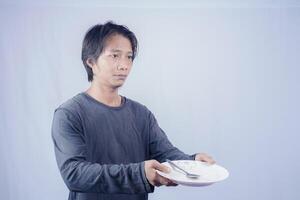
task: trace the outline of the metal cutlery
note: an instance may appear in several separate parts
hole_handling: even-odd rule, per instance
[[[190,173],[180,167],[172,161],[168,159],[165,160],[170,164],[173,169],[182,173],[186,175],[186,177],[195,179],[200,177],[200,175],[196,174]]]

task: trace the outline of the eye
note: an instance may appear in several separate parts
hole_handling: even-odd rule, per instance
[[[129,54],[128,59],[133,60],[133,56],[131,54],[130,56]]]
[[[114,58],[118,58],[118,54],[112,54],[113,59]]]

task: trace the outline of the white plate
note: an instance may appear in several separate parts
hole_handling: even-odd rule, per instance
[[[196,178],[189,178],[187,177],[182,173],[178,171],[173,169],[167,162],[162,163],[170,168],[170,172],[168,173],[164,173],[160,171],[157,171],[160,175],[173,181],[178,184],[189,186],[194,186],[196,187],[209,185],[223,180],[227,178],[229,176],[229,172],[224,168],[216,164],[210,165],[204,162],[199,161],[187,160],[177,160],[173,162],[185,170],[191,173],[198,174],[200,175],[200,177],[195,179]]]

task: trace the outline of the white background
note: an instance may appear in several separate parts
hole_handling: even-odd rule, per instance
[[[300,199],[299,183],[300,179],[299,133],[300,91],[299,70],[300,36],[300,9],[298,1],[144,1],[108,1],[22,1],[0,1],[0,62],[1,93],[0,104],[0,191],[2,200],[40,200],[67,199],[68,191],[61,178],[55,160],[50,130],[54,109],[66,100],[89,87],[85,70],[80,60],[82,39],[87,29],[93,25],[111,20],[127,26],[136,34],[139,41],[139,54],[135,61],[131,75],[120,93],[140,102],[154,112],[160,125],[174,145],[187,153],[206,152],[214,156],[218,163],[229,170],[231,176],[225,181],[208,187],[192,188],[180,186],[171,188],[159,187],[148,199],[163,199],[266,200],[295,200]]]

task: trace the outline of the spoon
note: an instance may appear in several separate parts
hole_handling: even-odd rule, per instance
[[[165,160],[170,164],[173,169],[178,171],[178,170],[182,173],[186,175],[186,177],[190,178],[194,178],[195,179],[201,176],[197,174],[190,173],[180,167],[172,161],[168,159]]]

